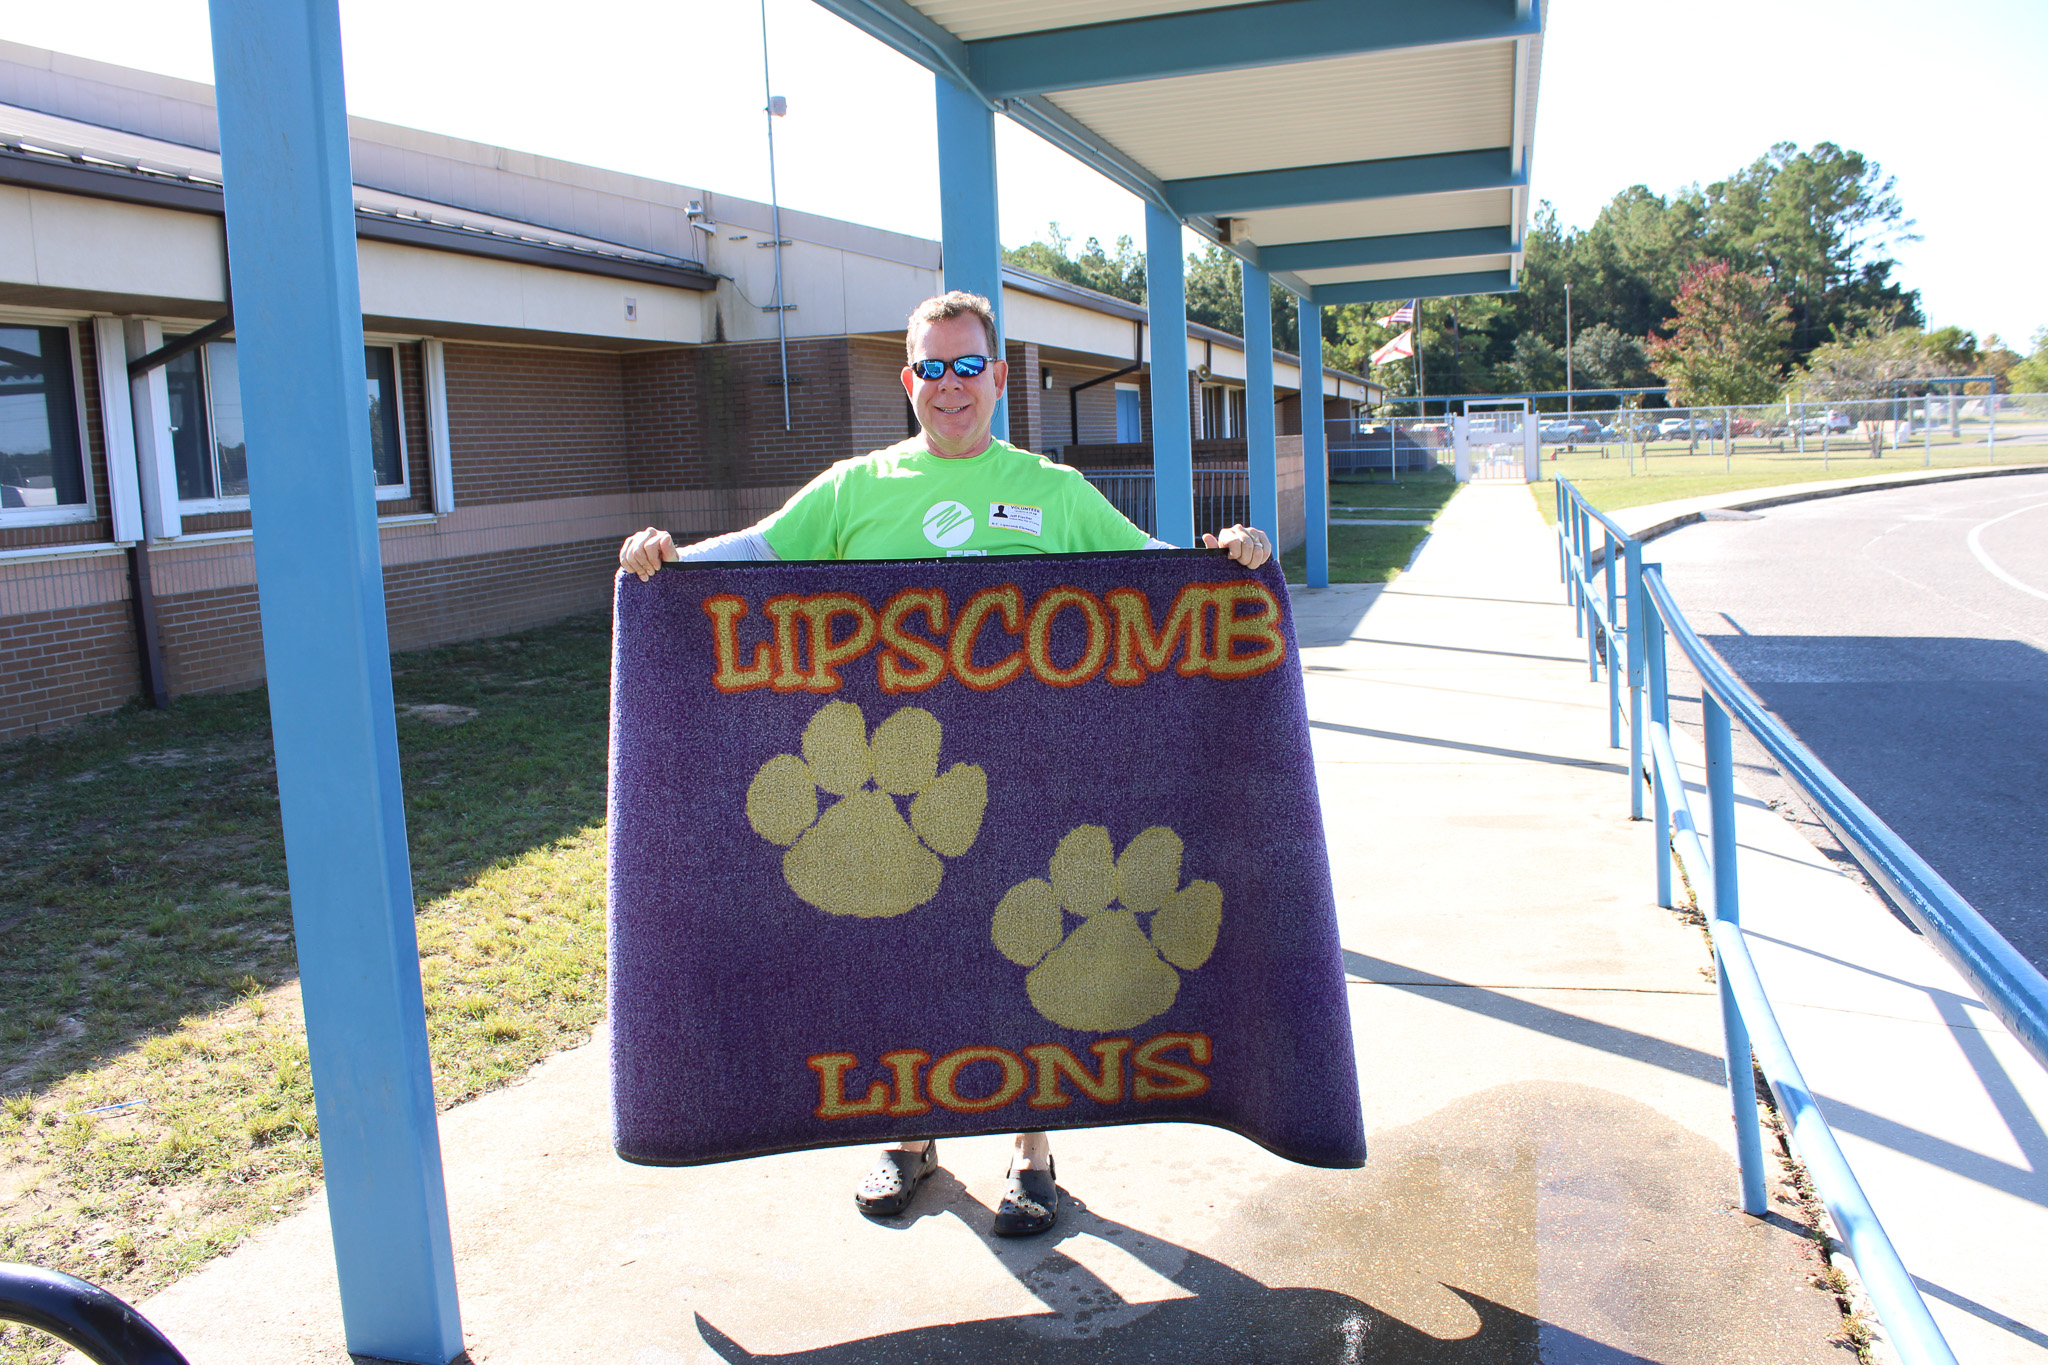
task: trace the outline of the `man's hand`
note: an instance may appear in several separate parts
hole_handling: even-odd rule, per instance
[[[623,543],[619,558],[622,570],[635,574],[643,583],[659,570],[664,561],[678,561],[681,556],[668,532],[650,527],[630,537]]]
[[[1252,569],[1257,569],[1273,554],[1267,536],[1261,530],[1240,525],[1233,525],[1222,532],[1220,536],[1206,533],[1202,537],[1205,547],[1226,549],[1233,559]]]

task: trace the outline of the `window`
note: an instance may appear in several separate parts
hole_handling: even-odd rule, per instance
[[[243,501],[248,497],[247,452],[243,431],[235,343],[215,342],[171,360],[166,367],[172,450],[181,503]]]
[[[91,515],[83,459],[70,327],[65,326],[0,325],[0,522],[75,520]]]
[[[1143,419],[1141,390],[1135,385],[1117,384],[1116,389],[1116,442],[1121,443],[1136,443],[1143,441],[1142,428]]]
[[[408,489],[399,405],[396,359],[394,350],[386,346],[368,346],[366,350],[366,377],[372,448],[372,461],[379,498],[406,497]]]
[[[236,342],[213,342],[171,361],[166,367],[173,455],[181,503],[229,508],[246,507],[248,494],[248,461],[240,394]],[[385,344],[365,347],[366,394],[370,424],[372,465],[379,499],[409,497],[395,349]]]
[[[1226,418],[1228,426],[1227,435],[1234,438],[1242,438],[1248,435],[1246,416],[1246,390],[1238,388],[1232,388],[1227,391],[1228,399]]]
[[[1205,439],[1220,439],[1226,435],[1224,428],[1224,392],[1221,386],[1205,385],[1200,387],[1201,425],[1200,438]]]

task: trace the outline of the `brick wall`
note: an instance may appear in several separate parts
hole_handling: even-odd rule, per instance
[[[1047,421],[1051,414],[1046,400],[1055,396],[1040,389],[1040,352],[1037,343],[1006,341],[1005,358],[1009,366],[1006,393],[1010,442],[1026,450],[1043,453],[1052,443],[1048,438]],[[1065,415],[1063,411],[1058,414],[1063,427]]]
[[[619,544],[611,538],[387,567],[385,571],[386,616],[391,648],[401,650],[529,628],[573,614],[604,609],[609,605]],[[264,675],[257,590],[252,585],[158,599],[159,628],[174,694],[230,690],[258,684]],[[128,693],[136,687],[131,661]]]
[[[158,633],[172,694],[236,690],[262,681],[263,667],[257,589],[252,584],[157,598]]]
[[[129,603],[122,601],[0,619],[0,675],[7,683],[0,691],[0,737],[34,733],[82,716],[115,709],[140,689]]]
[[[800,338],[789,342],[789,425],[785,428],[781,361],[776,342],[718,343],[688,350],[629,356],[623,362],[624,433],[630,456],[630,488],[637,492],[691,491],[800,485],[837,460],[900,441],[904,434],[898,353],[892,344],[870,338]]]
[[[496,555],[467,557],[393,567],[385,571],[387,617],[392,649],[401,650],[531,628],[573,614],[608,609],[619,550],[618,540],[608,539],[529,548]]]
[[[862,453],[891,446],[916,433],[917,425],[901,380],[905,357],[900,339],[855,337],[848,339],[848,367],[853,379],[849,418],[852,438],[849,453]]]
[[[622,358],[612,353],[450,344],[445,348],[451,445],[456,502],[466,504],[526,501],[554,497],[618,493],[629,486]]]
[[[1278,544],[1282,551],[1290,550],[1304,543],[1306,538],[1305,489],[1305,466],[1301,436],[1276,436],[1276,477],[1279,515]]]

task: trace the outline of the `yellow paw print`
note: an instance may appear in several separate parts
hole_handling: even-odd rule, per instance
[[[808,723],[801,740],[802,757],[783,753],[768,760],[754,776],[745,798],[749,822],[764,839],[789,848],[782,863],[786,884],[803,901],[827,913],[865,917],[899,916],[932,899],[941,884],[944,857],[962,856],[977,838],[987,801],[987,777],[980,767],[959,762],[938,773],[941,726],[931,713],[915,707],[900,708],[869,733],[859,705],[835,700],[822,707]],[[840,798],[820,813],[820,792]],[[897,801],[910,796],[907,823]]]
[[[1200,969],[1214,950],[1221,922],[1222,892],[1213,881],[1195,881],[1180,887],[1183,840],[1169,828],[1155,826],[1138,833],[1116,857],[1106,828],[1086,825],[1066,834],[1052,857],[1048,879],[1031,878],[1013,887],[998,906],[991,925],[994,944],[1010,959],[1027,968],[1026,992],[1040,1015],[1065,1028],[1103,1032],[1128,1029],[1164,1013],[1175,1002],[1182,970]],[[1066,929],[1067,914],[1082,920],[1070,934]]]

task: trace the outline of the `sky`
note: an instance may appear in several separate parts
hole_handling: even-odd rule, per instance
[[[1549,15],[1535,135],[1534,197],[1553,201],[1565,225],[1588,225],[1614,193],[1639,182],[1660,193],[1728,176],[1779,141],[1836,143],[1876,159],[1891,176],[1922,241],[1895,245],[1901,281],[1920,290],[1930,323],[1998,334],[2017,350],[2048,321],[2048,278],[2033,247],[2048,219],[2048,176],[2025,149],[2038,144],[2048,63],[2048,5],[2039,0],[1950,0],[1936,10],[1916,0],[1719,0],[1711,8],[1630,0],[1559,0]],[[764,200],[769,196],[759,0],[582,0],[572,11],[524,0],[341,0],[349,109],[359,115]],[[807,0],[765,0],[772,85],[790,109],[775,125],[776,174],[783,204],[933,238],[940,230],[931,75]],[[212,79],[204,0],[74,0],[60,5],[10,7],[0,37],[190,79]],[[998,120],[1001,230],[1006,246],[1039,238],[1053,220],[1078,241],[1143,235],[1138,200],[1030,134]]]

